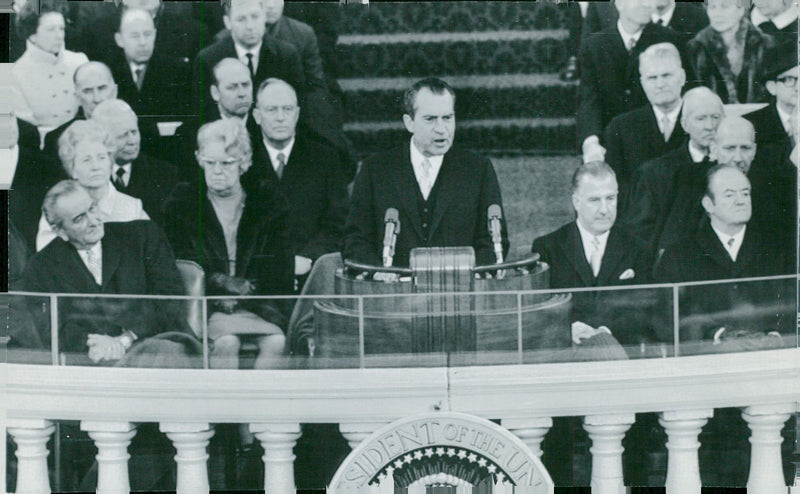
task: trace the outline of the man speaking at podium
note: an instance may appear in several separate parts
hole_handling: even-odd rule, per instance
[[[477,265],[494,264],[508,252],[507,228],[502,213],[502,198],[495,172],[489,159],[452,146],[455,135],[455,92],[446,82],[435,78],[426,78],[415,83],[405,92],[403,102],[403,123],[412,136],[410,142],[365,160],[355,182],[345,230],[344,258],[372,265],[409,266],[409,252],[416,247],[455,246],[473,246]],[[490,233],[489,225],[502,231]]]

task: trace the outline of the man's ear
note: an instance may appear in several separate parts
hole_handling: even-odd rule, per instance
[[[251,111],[251,113],[255,122],[260,126],[261,124],[261,114],[258,108],[257,104],[255,105],[254,105]]]
[[[216,85],[212,84],[210,87],[210,91],[211,95],[215,102],[219,102],[220,96],[219,91]]]
[[[413,134],[414,133],[413,126],[413,117],[407,114],[403,114],[403,120],[405,127],[408,131],[409,132]]]
[[[713,208],[713,201],[708,195],[704,195],[701,201],[701,204],[706,212],[706,213],[710,214]]]
[[[111,91],[112,95],[110,99],[116,99],[117,97],[118,91],[118,87],[116,83],[112,83],[112,89]]]
[[[771,81],[766,81],[766,82],[765,86],[768,92],[773,96],[775,96],[777,91],[777,87],[776,81],[769,80]]]
[[[571,195],[571,199],[572,205],[574,210],[577,211],[579,199],[577,198],[575,194],[573,194]]]
[[[69,238],[68,236],[60,226],[61,225],[54,225],[50,224],[51,228],[54,233],[59,237],[65,241],[69,242]]]
[[[119,32],[118,32],[114,34],[114,38],[115,42],[118,47],[123,48],[122,38]]]
[[[230,19],[228,15],[223,15],[223,22],[226,29],[230,30]]]

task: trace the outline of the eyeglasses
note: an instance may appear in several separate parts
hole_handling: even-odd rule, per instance
[[[299,108],[295,105],[285,105],[283,106],[268,106],[263,109],[264,113],[270,116],[276,116],[281,109],[284,114],[292,114]]]
[[[216,165],[223,169],[229,169],[233,167],[238,165],[241,161],[241,159],[237,159],[215,160],[198,154],[198,160],[203,168],[213,169]]]
[[[795,87],[797,85],[798,77],[796,76],[788,75],[786,76],[780,77],[776,79],[777,81],[781,83],[785,86],[791,88]]]

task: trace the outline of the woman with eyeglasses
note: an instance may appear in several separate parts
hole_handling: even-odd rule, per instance
[[[289,294],[293,286],[293,256],[289,249],[286,228],[288,205],[282,195],[269,185],[244,189],[239,178],[250,167],[252,154],[249,137],[243,125],[235,119],[224,119],[203,125],[198,132],[196,158],[202,170],[203,182],[196,187],[186,183],[178,185],[165,205],[164,226],[177,258],[193,260],[204,268],[206,280],[206,294],[210,296],[235,296]],[[214,342],[209,364],[216,368],[239,368],[240,337],[247,335],[257,341],[259,352],[253,368],[270,368],[284,351],[284,330],[288,324],[286,304],[273,300],[221,299],[209,303],[208,338]]]
[[[141,200],[118,191],[111,182],[111,173],[116,144],[115,140],[107,130],[92,120],[77,120],[66,129],[58,140],[58,153],[67,177],[73,179],[87,191],[94,201],[94,206],[103,222],[124,222],[149,219]],[[35,243],[38,252],[48,244],[57,236],[42,214]]]
[[[706,0],[706,10],[710,24],[696,35],[687,45],[688,59],[699,84],[709,87],[727,104],[763,102],[768,98],[762,82],[763,68],[766,51],[772,48],[775,42],[772,37],[764,33],[749,21],[750,0]]]

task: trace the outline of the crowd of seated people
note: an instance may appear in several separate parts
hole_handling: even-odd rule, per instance
[[[12,72],[16,94],[13,125],[19,132],[9,214],[15,289],[96,294],[184,295],[174,258],[193,260],[204,269],[207,296],[298,295],[318,258],[333,251],[363,263],[380,265],[386,209],[396,209],[404,226],[397,236],[395,264],[407,266],[411,249],[422,246],[473,246],[479,264],[491,264],[499,257],[487,224],[487,207],[504,204],[492,161],[456,145],[455,90],[442,80],[427,77],[408,88],[403,98],[402,121],[411,138],[365,161],[357,175],[342,128],[341,107],[312,27],[284,15],[281,0],[233,0],[196,19],[190,6],[151,0],[124,0],[121,4],[44,0],[25,3],[15,18],[18,57]],[[797,6],[786,0],[755,0],[753,9],[741,0],[708,0],[705,9],[666,1],[618,0],[612,5],[592,4],[586,14],[579,56],[580,91],[577,126],[583,161],[573,175],[570,192],[576,220],[534,240],[532,250],[550,265],[553,288],[615,286],[797,273],[797,51],[785,49],[786,31],[797,27]],[[108,304],[82,302],[64,311],[65,350],[106,365],[171,365],[176,355],[197,356],[200,344],[173,303]],[[283,353],[307,351],[314,343],[304,338],[302,348],[284,348],[291,304],[273,300],[217,299],[208,308],[211,367],[239,368],[239,350],[247,339],[257,344],[256,368],[270,368]],[[628,294],[627,310],[619,311],[612,292],[577,294],[572,318],[593,334],[602,326],[626,346],[671,339],[671,334]],[[695,289],[684,303],[688,314],[722,314],[787,297],[786,293],[740,289],[734,284],[711,291]],[[732,325],[727,320],[697,317],[687,337],[718,341]],[[767,103],[767,107],[743,116],[726,115],[726,103]],[[765,334],[790,324],[781,317],[758,322]],[[501,257],[509,251],[506,217],[502,215]],[[48,335],[36,333],[10,341],[47,343]]]

